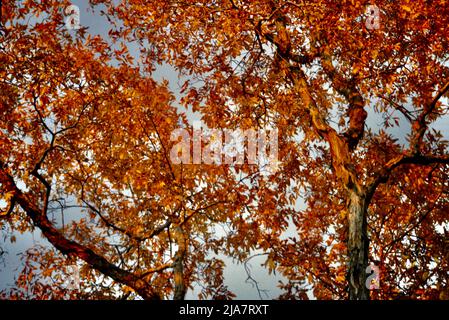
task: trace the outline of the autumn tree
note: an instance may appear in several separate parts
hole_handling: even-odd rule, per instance
[[[434,125],[446,116],[449,81],[447,58],[449,8],[442,1],[231,1],[90,1],[93,6],[106,5],[104,13],[111,23],[110,39],[88,36],[85,29],[70,32],[65,29],[62,13],[69,1],[28,1],[3,3],[3,26],[0,44],[1,145],[0,174],[2,204],[6,204],[0,222],[21,233],[38,228],[59,253],[37,248],[29,252],[30,259],[40,261],[40,275],[53,279],[53,273],[70,259],[82,260],[83,293],[96,297],[183,298],[188,287],[198,282],[205,287],[201,297],[232,298],[223,281],[223,262],[211,256],[219,252],[243,262],[257,249],[267,255],[266,267],[281,272],[287,280],[281,298],[305,299],[309,290],[319,299],[420,298],[448,298],[448,143]],[[171,133],[180,127],[188,129],[188,121],[165,85],[151,81],[151,72],[160,63],[172,64],[186,81],[182,87],[180,103],[200,113],[208,127],[223,129],[277,128],[279,132],[279,170],[264,176],[259,168],[248,165],[181,165],[170,162]],[[83,210],[83,219],[74,219],[70,226],[58,225],[49,218],[51,213],[69,210],[71,205]],[[371,261],[380,267],[380,289],[369,292],[366,269]],[[33,264],[25,263],[24,276],[19,278],[19,286],[28,286],[28,275],[37,273]],[[35,296],[48,297],[48,282],[34,283]],[[131,44],[140,48],[140,60],[134,62],[126,47]],[[213,228],[224,224],[230,231],[221,234]],[[23,291],[15,290],[9,296],[23,299]]]
[[[244,248],[245,242],[214,230],[218,223],[224,225],[232,223],[229,217],[238,216],[247,200],[248,188],[243,179],[237,181],[224,167],[173,165],[169,159],[172,144],[171,135],[174,130],[187,125],[186,115],[173,106],[174,98],[167,88],[167,82],[158,83],[151,79],[149,72],[136,63],[123,44],[108,42],[99,36],[92,36],[84,26],[75,31],[68,30],[65,24],[64,8],[70,5],[70,1],[7,1],[2,8],[2,32],[0,40],[0,169],[1,221],[2,231],[11,235],[38,230],[51,246],[33,247],[24,257],[23,271],[17,279],[16,288],[2,292],[2,297],[21,299],[32,298],[106,298],[183,299],[188,289],[199,283],[203,289],[199,293],[202,298],[228,299],[234,296],[223,283],[224,262],[215,256],[233,247]],[[63,286],[68,264],[80,267],[81,290],[68,290]]]
[[[448,277],[448,150],[443,135],[432,125],[446,116],[449,75],[447,60],[449,6],[445,1],[327,1],[269,1],[220,0],[216,1],[130,1],[110,5],[107,14],[122,24],[112,33],[115,38],[140,43],[149,68],[154,62],[171,64],[189,81],[184,84],[182,103],[199,111],[208,126],[219,128],[275,127],[279,129],[279,159],[282,163],[278,172],[267,180],[254,180],[251,185],[261,207],[251,210],[239,226],[256,228],[258,236],[251,239],[251,249],[263,249],[268,255],[267,265],[282,272],[288,280],[283,298],[305,298],[308,288],[319,298],[342,298],[357,299],[406,297],[425,298],[448,298]],[[371,293],[366,284],[366,269],[371,261],[380,267],[380,289]],[[283,232],[290,224],[295,226],[296,234],[286,239]],[[297,199],[304,199],[306,206],[304,210],[297,209]]]

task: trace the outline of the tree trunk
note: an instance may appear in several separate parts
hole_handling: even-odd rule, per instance
[[[348,250],[349,262],[347,278],[349,283],[349,300],[370,300],[370,295],[369,290],[366,285],[367,276],[366,271],[368,264],[369,239],[367,233],[367,209],[366,196],[354,190],[349,191],[348,214],[348,221],[349,225],[348,244],[347,248]]]
[[[174,276],[174,295],[173,300],[184,300],[187,289],[185,282],[184,275],[184,261],[187,249],[186,242],[186,238],[184,230],[179,226],[174,229],[174,235],[175,241],[178,247],[177,251],[174,258],[173,268]]]

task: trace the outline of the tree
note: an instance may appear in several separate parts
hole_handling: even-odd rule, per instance
[[[114,2],[97,0],[90,3],[105,7],[104,15],[112,22],[110,33],[115,45],[86,35],[82,27],[73,39],[64,28],[61,10],[70,3],[64,1],[41,4],[28,0],[24,6],[8,3],[7,20],[11,23],[2,39],[1,104],[2,112],[0,184],[7,222],[16,230],[27,231],[33,228],[30,219],[56,249],[66,255],[84,260],[85,293],[99,287],[97,296],[128,297],[135,292],[144,298],[182,298],[193,283],[206,284],[203,297],[233,297],[223,283],[223,262],[211,257],[211,253],[221,253],[245,262],[256,249],[267,255],[266,268],[285,275],[283,298],[306,299],[309,289],[319,299],[343,298],[356,299],[413,297],[426,299],[447,298],[449,290],[448,275],[448,144],[433,124],[446,115],[449,85],[447,24],[449,11],[444,1],[378,1],[367,11],[367,1],[225,1],[128,1]],[[263,176],[259,168],[249,165],[174,165],[168,158],[173,130],[189,125],[185,115],[172,105],[173,98],[165,86],[150,80],[156,63],[169,63],[185,78],[179,102],[199,113],[209,128],[226,129],[275,128],[279,129],[279,169],[272,174]],[[78,220],[67,230],[55,226],[47,216],[54,209],[68,209],[61,197],[83,207],[91,220]],[[366,270],[371,261],[380,269],[380,289],[370,292]],[[46,270],[59,263],[55,255],[38,253],[42,268]],[[28,27],[20,19],[40,12],[51,17]],[[140,46],[140,62],[134,63],[126,48],[131,44]],[[383,120],[380,128],[373,127],[369,119],[379,114]],[[231,231],[220,236],[213,227],[225,224]],[[104,281],[93,269],[113,279],[112,284]],[[390,128],[402,130],[400,137],[392,135]],[[294,236],[285,232],[293,226]],[[302,199],[306,208],[298,208]]]
[[[278,189],[275,194],[266,193],[268,214],[259,213],[252,218],[264,230],[259,247],[270,252],[267,264],[280,268],[289,280],[285,297],[304,297],[304,286],[312,285],[316,297],[331,298],[370,299],[366,270],[370,260],[379,264],[382,286],[373,296],[386,298],[402,296],[426,298],[445,297],[448,289],[447,266],[447,171],[449,160],[447,143],[432,124],[446,115],[449,79],[446,24],[449,16],[446,1],[375,1],[376,7],[367,8],[369,1],[224,1],[160,1],[154,2],[126,1],[110,7],[109,14],[122,21],[124,27],[116,32],[118,36],[152,44],[143,56],[172,64],[183,74],[199,80],[199,85],[186,84],[183,102],[201,112],[210,127],[255,126],[270,125],[279,128],[281,170],[269,180]],[[295,224],[299,235],[286,240],[279,237],[289,220]],[[384,119],[380,129],[368,125],[367,117],[379,113]],[[301,192],[308,207],[300,212],[291,208]],[[401,141],[388,132],[389,127],[402,129]],[[252,185],[258,191],[259,183]]]
[[[4,33],[1,39],[0,100],[1,104],[0,141],[0,189],[3,209],[0,224],[8,226],[13,242],[13,232],[30,232],[37,228],[54,249],[43,246],[31,249],[24,258],[24,269],[17,282],[17,287],[2,294],[10,298],[60,298],[65,296],[99,298],[130,298],[138,296],[145,299],[175,298],[183,299],[188,288],[199,282],[205,288],[200,293],[205,297],[232,298],[232,294],[222,282],[223,261],[209,255],[210,250],[220,254],[225,237],[214,233],[214,223],[227,223],[229,213],[240,211],[243,196],[245,185],[223,175],[223,168],[172,165],[168,157],[173,142],[169,139],[173,131],[186,123],[185,115],[177,112],[166,82],[159,84],[131,64],[132,58],[124,46],[115,48],[98,36],[86,35],[86,30],[82,28],[74,34],[65,28],[63,10],[70,3],[66,1],[47,3],[28,1],[24,3],[7,3]],[[64,285],[68,265],[79,266],[82,280],[80,291],[68,290]],[[209,265],[217,267],[202,272]]]

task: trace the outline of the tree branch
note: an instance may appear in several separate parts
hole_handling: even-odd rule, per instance
[[[347,115],[349,118],[349,126],[344,133],[345,138],[347,139],[350,150],[354,150],[357,146],[362,137],[363,139],[365,122],[368,114],[364,108],[365,106],[365,100],[359,90],[358,90],[354,79],[347,79],[340,73],[337,70],[333,65],[331,56],[324,51],[315,47],[314,51],[320,52],[321,61],[322,68],[329,79],[333,88],[341,95],[345,98],[349,105]],[[315,41],[319,39],[314,39]]]
[[[12,176],[0,165],[0,182],[6,192],[13,192],[17,202],[27,215],[42,232],[51,244],[63,254],[80,258],[94,268],[118,282],[125,284],[135,290],[142,298],[152,300],[160,300],[160,295],[148,283],[136,275],[126,270],[121,269],[108,261],[103,257],[97,254],[92,250],[74,241],[66,239],[52,224],[48,219],[45,212],[35,206],[30,199],[28,194],[22,192],[15,183]]]
[[[392,159],[379,171],[378,171],[367,185],[366,189],[367,199],[368,204],[379,184],[387,182],[393,170],[404,164],[426,165],[437,164],[449,164],[449,155],[441,156],[417,155],[408,156],[406,155],[401,155],[396,157]]]
[[[357,97],[353,98],[348,96],[356,107],[350,116],[356,139],[352,141],[346,137],[340,136],[326,121],[324,116],[313,97],[305,74],[300,65],[311,61],[320,54],[317,50],[313,49],[309,55],[304,56],[304,61],[294,56],[290,50],[290,44],[283,44],[278,42],[274,35],[270,33],[262,33],[261,20],[256,27],[256,31],[268,41],[276,46],[278,56],[282,58],[288,65],[291,79],[305,109],[311,117],[313,127],[318,134],[329,143],[331,150],[333,162],[333,166],[336,174],[343,183],[347,189],[354,189],[358,192],[362,191],[350,157],[351,148],[357,144],[363,134],[365,115],[366,111],[363,109],[364,101],[357,101]],[[283,19],[278,27],[279,38],[289,42],[288,34],[286,34],[286,27]]]
[[[167,219],[165,223],[155,228],[148,234],[144,235],[140,234],[136,234],[126,229],[120,227],[115,224],[107,219],[101,212],[101,211],[94,206],[84,200],[84,187],[82,187],[81,196],[81,201],[91,210],[99,216],[101,220],[105,223],[107,227],[109,227],[114,230],[122,233],[129,237],[129,238],[134,240],[140,242],[150,239],[158,235],[171,225],[171,219]]]
[[[417,118],[412,125],[412,137],[410,141],[410,146],[412,150],[415,154],[420,154],[420,148],[424,136],[428,126],[427,123],[427,118],[434,110],[440,98],[449,91],[449,80],[442,88],[429,104],[425,106],[420,114]]]
[[[429,108],[430,112],[435,108],[437,103],[441,97],[449,91],[449,81],[448,81],[439,92],[435,97],[430,104]]]
[[[412,113],[403,106],[397,103],[389,98],[382,95],[381,98],[385,100],[389,103],[394,106],[394,108],[402,113],[405,118],[411,123],[413,122]]]

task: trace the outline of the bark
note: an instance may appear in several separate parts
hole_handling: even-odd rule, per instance
[[[175,284],[174,292],[174,300],[184,300],[187,289],[184,278],[184,265],[183,265],[187,249],[186,242],[186,238],[184,230],[181,229],[183,228],[179,226],[175,228],[175,240],[178,247],[177,251],[174,258],[173,268],[174,278],[174,286]]]
[[[305,75],[299,70],[296,85],[299,88],[304,88],[307,90],[299,90],[300,93],[311,118],[313,126],[319,135],[329,143],[332,156],[332,163],[335,174],[348,192],[348,203],[347,207],[348,215],[348,257],[349,261],[347,278],[348,282],[349,298],[353,300],[365,300],[369,299],[369,291],[365,286],[366,276],[365,271],[368,264],[368,257],[369,243],[367,235],[367,227],[366,214],[369,201],[356,173],[350,154],[350,147],[347,140],[336,132],[333,128],[329,126],[309,91]]]
[[[366,285],[367,274],[366,273],[366,268],[368,265],[369,239],[367,233],[367,200],[365,195],[352,189],[349,193],[348,210],[348,219],[349,229],[347,246],[349,261],[347,277],[349,289],[349,300],[369,300],[370,298],[369,290]]]
[[[367,116],[366,110],[364,110],[365,102],[352,79],[347,79],[335,69],[332,63],[332,57],[314,47],[312,42],[312,51],[317,52],[321,58],[322,66],[331,81],[333,88],[347,99],[348,105],[349,127],[343,135],[338,134],[327,122],[323,113],[319,108],[312,94],[305,73],[297,66],[290,63],[295,60],[285,43],[289,41],[285,23],[277,23],[277,38],[271,34],[262,32],[259,24],[258,32],[277,47],[277,53],[283,60],[288,62],[292,80],[301,100],[301,106],[305,108],[309,114],[313,128],[321,137],[329,143],[332,156],[332,164],[336,175],[349,193],[348,206],[348,255],[349,259],[348,276],[349,298],[353,300],[369,300],[369,291],[366,287],[366,275],[365,271],[368,263],[369,240],[367,236],[367,226],[366,213],[369,200],[360,183],[351,158],[351,153],[357,146],[364,134],[364,127]],[[320,42],[325,42],[326,38],[321,38]]]

